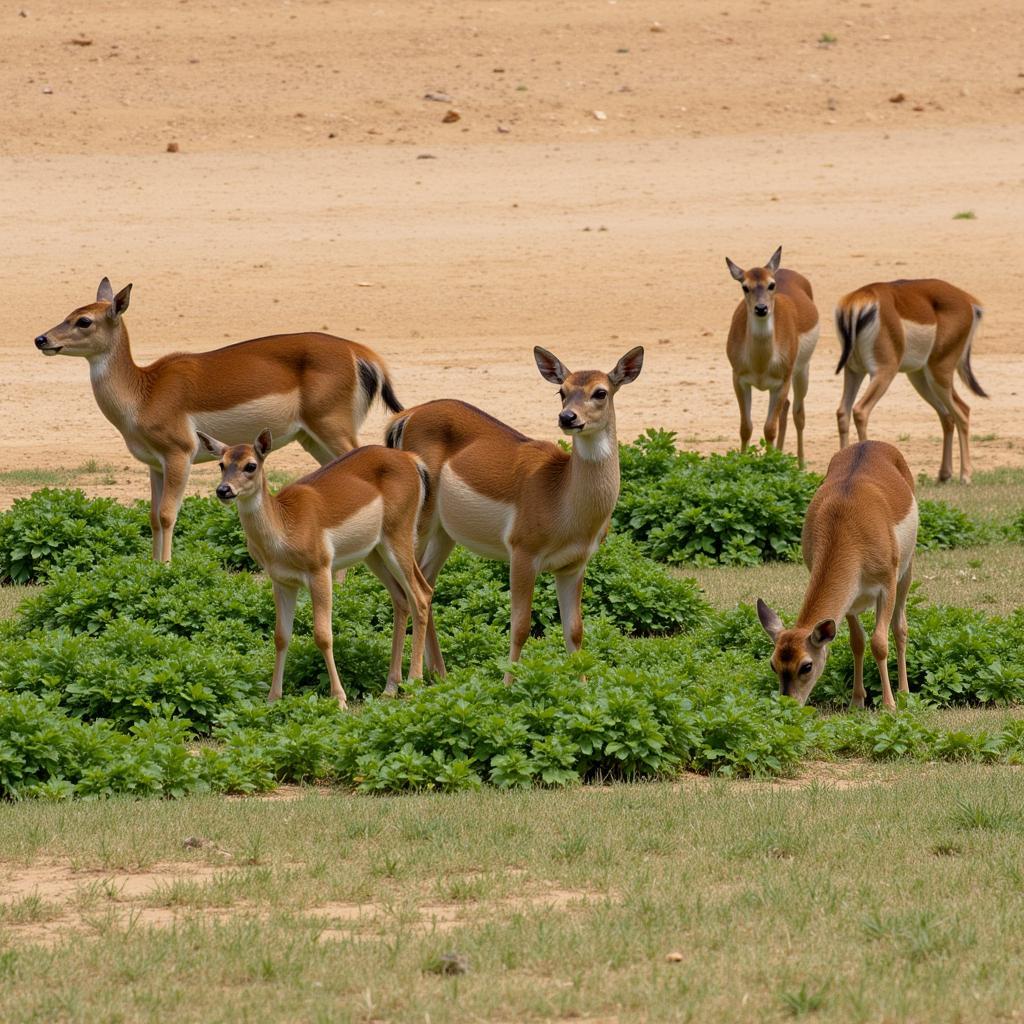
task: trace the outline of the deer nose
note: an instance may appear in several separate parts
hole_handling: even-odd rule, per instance
[[[35,344],[38,349],[42,349],[47,346],[48,342],[48,337],[44,334],[35,338]]]
[[[563,410],[559,415],[559,424],[563,427],[568,427],[574,425],[577,420],[577,414],[571,410]]]
[[[216,494],[220,499],[225,500],[232,498],[234,495],[231,486],[223,483],[216,488]]]
[[[755,314],[761,317],[766,316],[768,312],[768,308],[767,304],[761,303],[755,305],[754,310]]]

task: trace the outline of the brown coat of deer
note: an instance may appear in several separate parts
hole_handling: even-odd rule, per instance
[[[980,304],[969,294],[937,278],[869,284],[843,297],[837,305],[834,318],[843,349],[836,372],[844,371],[843,395],[837,413],[841,448],[848,444],[851,410],[859,440],[866,440],[869,415],[899,372],[904,372],[921,397],[937,411],[943,430],[943,448],[938,480],[943,483],[952,476],[952,443],[954,426],[958,434],[960,455],[960,480],[969,484],[972,472],[970,453],[970,409],[954,389],[954,374],[958,373],[968,388],[979,397],[988,397],[973,374],[970,360],[972,344],[983,314]],[[853,405],[865,375],[871,378],[863,397]]]
[[[270,432],[264,429],[254,443],[229,446],[199,431],[198,440],[220,464],[222,479],[215,492],[224,505],[235,501],[250,553],[272,579],[276,613],[275,638],[276,660],[269,698],[272,702],[282,695],[283,676],[299,587],[310,591],[314,620],[314,638],[327,666],[332,695],[345,707],[347,699],[334,662],[332,620],[332,573],[362,560],[381,581],[391,595],[394,611],[392,655],[384,694],[394,696],[401,682],[404,641],[410,610],[414,627],[408,678],[420,679],[432,590],[418,567],[415,555],[419,522],[429,506],[429,475],[417,457],[376,445],[357,448],[271,495],[263,466],[272,444]]]
[[[377,394],[392,412],[401,411],[383,361],[372,350],[356,343],[321,333],[285,334],[256,339],[202,353],[167,355],[144,367],[134,363],[123,316],[129,305],[130,284],[115,295],[107,278],[102,279],[95,302],[74,310],[60,323],[34,340],[43,355],[76,355],[88,359],[93,390],[100,409],[122,435],[131,453],[150,469],[152,546],[154,560],[170,561],[174,526],[193,462],[210,456],[196,441],[196,430],[224,438],[230,444],[251,440],[268,423],[279,446],[295,439],[322,464],[357,446],[358,429]]]
[[[811,287],[807,279],[795,271],[780,268],[782,250],[780,246],[765,266],[744,270],[726,258],[731,275],[741,284],[744,296],[734,312],[727,343],[727,355],[732,368],[734,390],[739,404],[741,450],[747,449],[753,429],[751,410],[753,388],[769,391],[769,406],[764,428],[764,438],[768,445],[783,449],[790,406],[789,391],[793,390],[793,419],[797,434],[797,450],[800,466],[804,465],[805,396],[809,386],[809,364],[819,337],[820,327]]]
[[[427,465],[436,491],[433,519],[421,539],[420,565],[431,586],[456,543],[480,555],[509,562],[511,609],[510,661],[517,661],[530,630],[533,591],[538,573],[553,572],[566,647],[571,653],[581,646],[583,630],[581,600],[586,565],[606,534],[619,491],[619,460],[615,424],[614,396],[620,387],[635,380],[642,368],[643,348],[632,348],[610,372],[569,370],[549,351],[537,346],[533,352],[542,377],[558,386],[562,407],[557,421],[563,432],[574,439],[571,454],[551,442],[530,439],[469,404],[452,400],[432,401],[395,416],[387,431],[387,446],[417,453]],[[427,666],[443,675],[444,664],[431,617],[427,640]]]
[[[891,623],[896,643],[899,691],[909,692],[906,664],[907,625],[905,607],[911,579],[918,524],[918,512],[912,475],[899,449],[883,442],[864,441],[845,448],[832,458],[825,478],[807,510],[802,539],[804,561],[811,573],[802,608],[793,627],[786,630],[779,616],[759,599],[756,606],[762,626],[775,643],[771,664],[780,681],[780,692],[805,703],[825,667],[829,643],[835,638],[837,621],[845,615],[849,625],[854,664],[853,706],[864,706],[863,663],[865,636],[857,615],[873,607],[877,616],[870,646],[880,674],[884,706],[895,707],[888,671],[888,634]]]

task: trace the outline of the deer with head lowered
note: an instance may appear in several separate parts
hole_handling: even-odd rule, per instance
[[[734,312],[727,343],[727,355],[732,368],[734,390],[739,404],[741,451],[747,448],[752,433],[751,388],[769,391],[769,406],[764,428],[764,438],[768,445],[783,449],[790,406],[789,391],[793,391],[792,409],[797,435],[797,450],[800,466],[805,464],[803,435],[805,422],[804,402],[809,383],[809,364],[819,337],[820,327],[811,287],[807,279],[795,271],[780,268],[782,250],[780,246],[765,266],[745,270],[725,258],[732,277],[742,285],[743,298]]]
[[[206,352],[170,354],[144,367],[134,363],[124,316],[129,304],[131,284],[115,294],[107,278],[102,279],[94,302],[75,309],[60,323],[34,340],[42,354],[83,356],[88,362],[93,390],[100,409],[122,435],[131,453],[150,468],[152,547],[154,560],[170,561],[174,526],[193,462],[211,457],[195,438],[197,429],[226,439],[228,444],[249,441],[268,423],[279,446],[295,439],[322,464],[356,446],[359,427],[377,394],[392,412],[400,411],[386,367],[378,355],[363,345],[318,332],[269,336]]]
[[[309,589],[313,608],[315,641],[324,658],[333,695],[343,707],[347,700],[334,662],[332,626],[332,573],[362,560],[390,593],[395,613],[391,661],[384,694],[394,696],[401,682],[404,639],[410,610],[414,627],[408,678],[420,679],[432,589],[419,570],[415,554],[419,521],[429,507],[430,489],[427,469],[417,457],[376,445],[357,448],[271,495],[263,466],[272,444],[270,430],[263,430],[252,444],[227,445],[199,431],[199,442],[219,463],[223,477],[215,492],[223,504],[236,503],[250,553],[272,579],[276,613],[275,636],[276,659],[269,698],[272,702],[282,695],[283,676],[299,587]]]
[[[960,481],[969,484],[972,473],[970,454],[970,409],[954,388],[954,374],[958,374],[969,389],[980,397],[988,397],[974,375],[970,363],[972,344],[983,315],[982,307],[971,295],[937,278],[869,284],[844,296],[837,305],[834,318],[843,349],[836,372],[844,371],[843,395],[836,413],[841,447],[848,444],[851,412],[860,441],[866,440],[869,415],[899,372],[904,372],[917,392],[938,414],[944,435],[938,482],[946,482],[953,474],[952,444],[954,427],[959,439]],[[864,396],[853,405],[865,375],[871,378]]]
[[[877,615],[870,645],[880,674],[884,706],[895,707],[887,666],[890,624],[896,641],[899,690],[909,692],[906,663],[907,622],[905,608],[911,581],[918,520],[913,477],[901,453],[891,444],[867,441],[843,449],[832,458],[824,480],[808,507],[801,544],[810,578],[803,605],[794,626],[786,630],[779,615],[758,598],[757,609],[762,626],[774,642],[771,666],[779,679],[781,693],[805,703],[824,669],[830,642],[835,638],[838,619],[847,617],[854,662],[853,706],[864,706],[863,661],[866,638],[857,615],[872,607]]]
[[[553,354],[538,346],[533,352],[540,374],[558,387],[561,404],[557,425],[573,440],[571,454],[551,442],[530,439],[473,406],[453,399],[428,402],[393,417],[386,434],[387,446],[417,453],[427,465],[437,493],[431,522],[421,539],[420,565],[431,586],[456,543],[480,555],[509,562],[511,609],[510,661],[517,661],[530,631],[533,592],[539,572],[553,572],[566,647],[571,653],[581,647],[583,630],[581,606],[583,580],[587,563],[606,535],[619,490],[619,458],[615,424],[614,397],[620,388],[636,379],[643,365],[643,349],[638,346],[622,357],[611,371],[569,371]],[[431,616],[427,639],[427,667],[443,675],[444,663]]]

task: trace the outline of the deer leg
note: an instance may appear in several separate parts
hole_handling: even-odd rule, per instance
[[[161,471],[153,466],[149,469],[151,492],[150,519],[152,539],[152,559],[160,562],[162,554],[162,531],[159,511],[163,488],[163,475]]]
[[[583,636],[583,624],[581,607],[582,591],[586,565],[564,572],[555,574],[555,580],[559,611],[567,652],[571,654],[581,648]]]
[[[439,573],[455,545],[454,540],[441,530],[436,530],[430,537],[420,562],[422,574],[432,593]],[[427,669],[442,678],[446,675],[446,667],[436,633],[432,604],[429,608],[426,627],[425,650]]]
[[[809,367],[805,365],[794,373],[793,382],[793,420],[797,436],[797,451],[799,466],[805,468],[804,430],[806,417],[804,404],[809,382]]]
[[[292,634],[298,589],[273,581],[273,588],[276,616],[274,636],[275,644],[275,662],[271,686],[267,701],[272,702],[282,697],[283,680],[287,651]]]
[[[159,506],[159,522],[161,534],[161,561],[168,563],[171,559],[174,524],[182,502],[190,473],[191,463],[190,452],[174,452],[164,460],[163,485]]]
[[[850,633],[850,643],[854,661],[854,674],[852,707],[863,708],[865,704],[866,692],[863,680],[863,664],[865,645],[865,634],[862,626],[857,616],[850,613],[847,617]]]
[[[840,448],[845,448],[849,442],[849,430],[853,406],[858,392],[865,375],[863,372],[855,372],[847,365],[844,371],[843,395],[836,413],[840,442]]]
[[[777,447],[780,451],[784,450],[789,415],[791,407],[791,400],[787,397],[783,402],[779,418],[779,423],[777,443]]]
[[[748,446],[752,434],[753,426],[751,413],[752,399],[751,386],[742,383],[734,373],[733,378],[734,389],[740,409],[740,429],[741,451],[745,451]]]
[[[906,661],[906,647],[908,632],[906,609],[906,603],[912,578],[912,562],[897,585],[893,624],[893,632],[897,651],[898,687],[900,692],[909,693],[909,685]]]
[[[934,408],[939,418],[943,433],[942,459],[938,476],[938,483],[946,482],[952,475],[952,447],[954,424],[953,417],[934,387],[927,371],[919,370],[906,374],[912,385],[921,397]]]
[[[853,418],[857,429],[859,441],[867,440],[867,428],[870,415],[873,409],[889,387],[895,377],[896,371],[889,367],[883,367],[870,380],[868,387],[863,397],[858,401],[853,410]]]
[[[347,699],[335,663],[333,649],[332,608],[333,594],[331,569],[329,563],[310,576],[309,587],[313,609],[315,642],[323,657],[330,681],[331,694],[343,709],[347,706]]]
[[[776,440],[780,432],[780,415],[787,406],[790,382],[788,378],[779,388],[769,392],[769,405],[766,420],[764,426],[764,439],[769,447],[776,447]],[[784,436],[784,427],[781,432]]]
[[[536,564],[531,555],[513,553],[510,566],[511,627],[510,632],[510,661],[515,662],[519,660],[522,649],[530,633],[532,614],[532,600],[537,574]],[[507,686],[513,682],[512,673],[506,672],[504,680]]]
[[[404,643],[409,614],[409,605],[404,590],[382,556],[376,550],[366,556],[365,563],[387,589],[393,603],[393,628],[391,658],[385,688],[383,692],[385,696],[396,696],[402,680],[402,662],[404,650]]]
[[[954,404],[954,418],[956,422],[959,445],[961,470],[960,479],[962,483],[970,484],[972,476],[972,466],[969,449],[970,433],[970,409],[966,402],[959,396],[951,382],[950,391]]]
[[[895,701],[892,693],[887,664],[888,652],[888,634],[893,615],[897,584],[894,571],[883,592],[879,595],[876,605],[876,623],[871,639],[871,650],[877,666],[882,686],[883,704],[888,709],[895,709]]]

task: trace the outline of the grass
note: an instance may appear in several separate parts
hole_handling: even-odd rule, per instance
[[[7,880],[30,864],[62,865],[71,880],[63,892],[41,889],[6,912],[0,954],[0,1009],[2,1020],[426,1020],[652,1019],[729,1020],[777,1021],[811,1015],[818,1021],[1011,1019],[1024,998],[1019,913],[1022,888],[1019,772],[991,767],[854,765],[841,782],[822,777],[777,785],[684,779],[680,784],[381,799],[309,791],[295,799],[14,805],[0,819],[0,878]],[[181,845],[191,835],[212,841],[197,849]]]
[[[940,485],[930,477],[919,476],[916,492],[920,498],[944,501],[963,510],[971,518],[990,525],[999,526],[1010,522],[1024,507],[1024,469],[1006,467],[998,469],[976,473],[970,486],[964,486],[952,482]]]
[[[979,609],[990,614],[1007,614],[1024,604],[1024,547],[1018,544],[1002,543],[980,547],[916,553],[914,567],[916,593],[930,603],[951,604]],[[773,607],[798,609],[801,605],[808,579],[807,571],[802,564],[770,563],[755,567],[686,567],[677,571],[679,575],[696,578],[714,608],[725,611],[741,603],[753,604],[760,596]]]
[[[67,486],[80,481],[87,477],[101,477],[97,480],[88,481],[95,483],[112,484],[116,482],[113,466],[99,463],[93,459],[75,467],[51,469],[37,468],[25,468],[0,471],[0,485],[9,485],[23,487],[44,487]]]
[[[972,209],[955,213],[953,217],[954,220],[973,220],[977,219],[976,214]]]
[[[26,586],[10,585],[8,586],[0,586],[0,620],[13,618],[17,608],[23,600],[39,589],[33,586]]]

